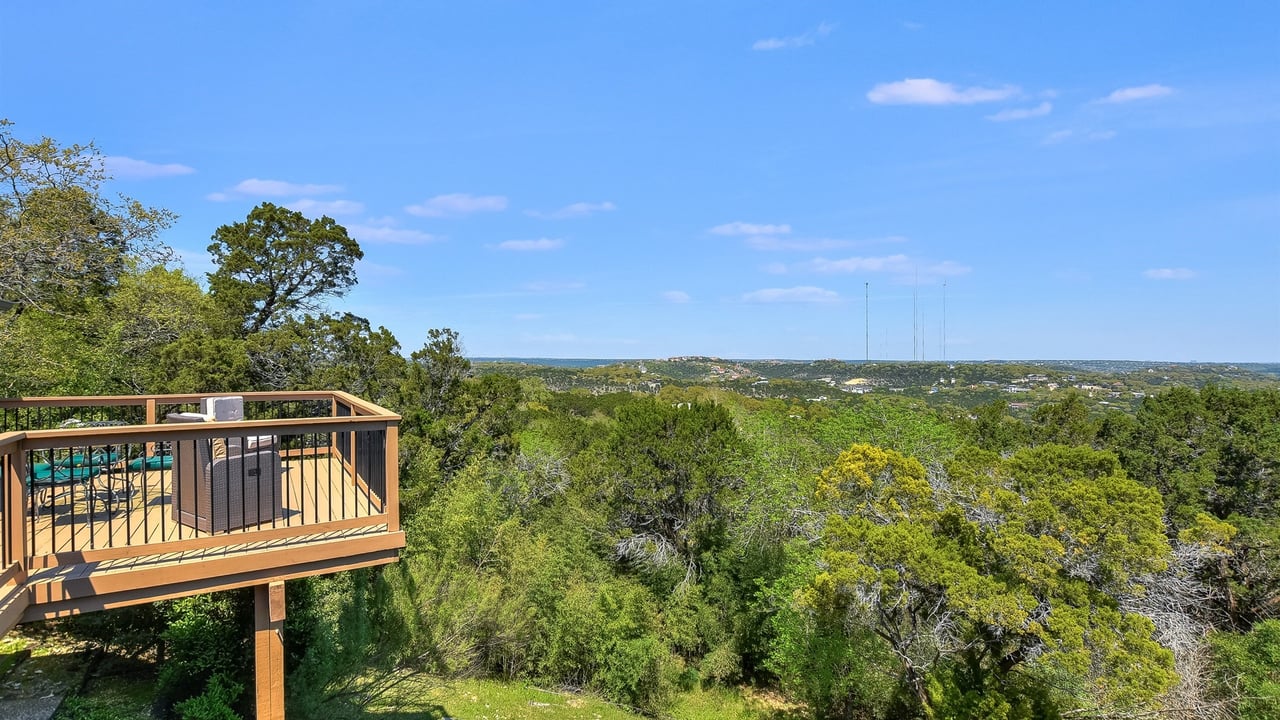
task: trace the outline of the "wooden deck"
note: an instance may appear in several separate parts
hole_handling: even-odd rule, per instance
[[[269,529],[292,528],[370,516],[382,513],[382,500],[365,488],[364,483],[339,461],[326,455],[285,459],[280,492],[282,515],[268,522],[219,533],[204,532],[173,520],[174,484],[171,470],[137,471],[101,474],[87,483],[59,489],[37,514],[25,517],[28,537],[34,541],[28,552],[42,566],[41,557],[93,551],[167,543],[198,538],[219,537],[222,543],[234,542],[234,535]]]
[[[168,395],[0,399],[0,636],[16,624],[236,588],[254,587],[255,700],[259,719],[283,720],[285,581],[394,562],[406,541],[398,521],[398,415],[341,391],[246,392],[240,396]],[[214,405],[232,409],[219,423],[180,414]],[[142,469],[161,447],[180,469]],[[45,490],[40,484],[73,483]]]
[[[29,546],[25,577],[0,578],[0,619],[28,622],[202,593],[394,562],[405,539],[382,500],[346,463],[321,451],[284,459],[281,477],[281,515],[268,521],[223,532],[206,532],[174,519],[173,473],[171,469],[104,473],[83,484],[61,489],[37,513],[23,512],[20,517]]]

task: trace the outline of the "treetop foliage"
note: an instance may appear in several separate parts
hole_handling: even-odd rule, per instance
[[[251,210],[245,221],[222,226],[216,230],[208,249],[218,269],[208,276],[211,297],[232,316],[243,319],[243,332],[253,333],[277,326],[296,314],[318,311],[326,298],[343,296],[356,282],[354,266],[364,253],[343,227],[327,216],[311,221],[299,212],[265,202]]]

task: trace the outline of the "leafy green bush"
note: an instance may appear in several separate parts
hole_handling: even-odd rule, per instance
[[[165,607],[170,624],[163,634],[167,651],[157,679],[157,694],[161,707],[175,707],[177,703],[208,692],[213,678],[220,675],[225,682],[223,689],[245,682],[253,664],[246,660],[252,657],[249,629],[252,625],[252,597],[245,591],[229,591],[194,596],[173,601]]]
[[[1280,716],[1280,620],[1266,620],[1255,625],[1249,633],[1242,635],[1223,633],[1215,635],[1212,640],[1219,692],[1227,697],[1238,698],[1237,712],[1240,720],[1265,720]]]
[[[243,687],[220,673],[210,677],[204,693],[175,704],[175,711],[181,720],[241,720],[241,716],[233,709],[233,705],[241,694]]]

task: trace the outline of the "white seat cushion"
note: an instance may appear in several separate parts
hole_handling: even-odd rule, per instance
[[[244,419],[244,402],[241,396],[206,397],[203,401],[203,409],[206,415],[211,415],[218,421],[239,421]]]

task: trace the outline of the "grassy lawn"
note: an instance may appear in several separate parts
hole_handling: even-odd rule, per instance
[[[67,695],[53,720],[149,720],[152,716],[156,672],[151,662],[104,654],[87,678],[91,658],[80,645],[57,633],[45,633],[37,626],[21,628],[0,639],[0,701]],[[408,679],[356,717],[374,720],[501,720],[638,720],[646,716],[595,696],[540,688],[524,683],[487,680],[446,680],[418,675]],[[672,720],[781,720],[792,716],[795,708],[768,694],[736,689],[717,688],[681,693],[666,716]]]
[[[636,720],[645,716],[593,696],[547,690],[520,683],[506,683],[488,680],[462,680],[447,682],[426,678],[406,682],[380,706],[367,708],[364,717],[400,720],[514,720],[522,718],[549,720]],[[669,716],[674,720],[769,720],[782,717],[791,709],[768,697],[744,694],[734,689],[713,689],[680,694]]]
[[[99,658],[92,677],[85,677],[92,660],[83,645],[39,624],[19,628],[0,639],[0,703],[65,697],[54,716],[54,720],[79,720],[86,717],[95,720],[150,720],[154,695],[154,669],[151,663],[106,655]],[[77,689],[83,684],[83,694],[77,694]]]

